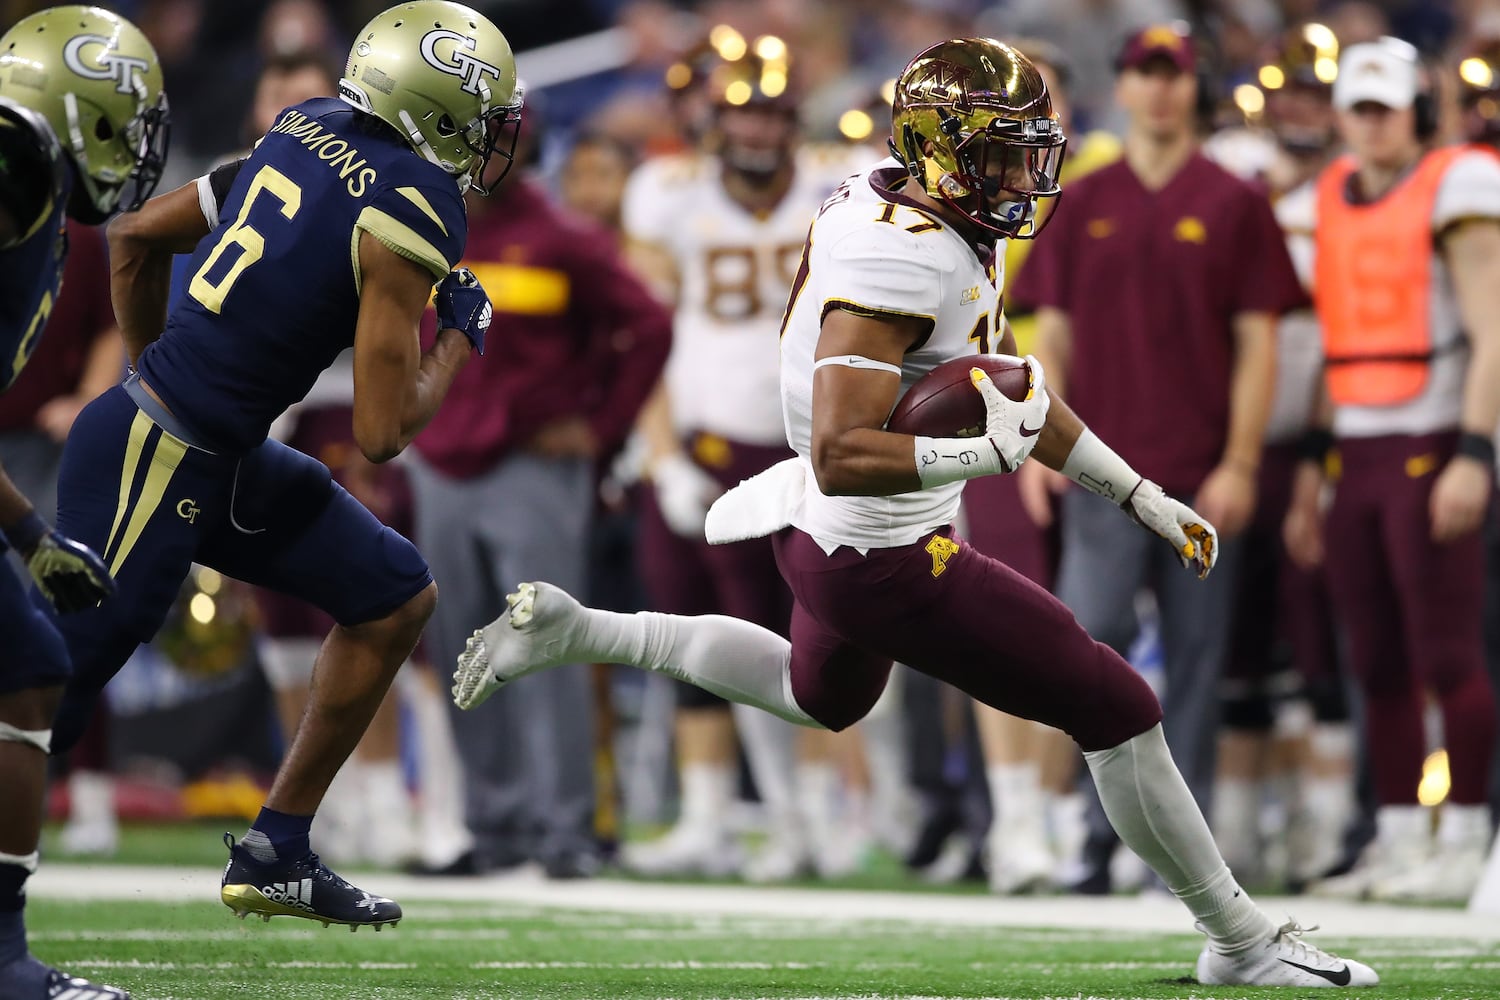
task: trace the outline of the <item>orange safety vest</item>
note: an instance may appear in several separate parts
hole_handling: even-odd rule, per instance
[[[1433,354],[1430,308],[1433,245],[1431,220],[1434,202],[1447,167],[1467,150],[1457,146],[1428,152],[1415,168],[1380,199],[1370,204],[1350,204],[1345,195],[1349,178],[1356,170],[1353,157],[1343,156],[1328,167],[1317,182],[1316,262],[1314,276],[1316,310],[1323,330],[1327,385],[1335,404],[1380,406],[1400,403],[1419,395],[1426,383]]]

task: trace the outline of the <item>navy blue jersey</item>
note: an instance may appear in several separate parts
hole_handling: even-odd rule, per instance
[[[359,305],[358,245],[365,231],[396,252],[425,266],[436,281],[453,269],[464,249],[468,226],[456,180],[412,151],[393,130],[335,98],[316,98],[282,112],[276,124],[243,163],[219,208],[217,224],[198,246],[189,265],[187,293],[171,315],[162,336],[142,353],[138,365],[141,375],[200,444],[228,452],[245,452],[265,439],[269,426],[288,406],[299,401],[339,353],[353,344]]]
[[[33,353],[60,290],[67,246],[65,211],[72,181],[55,138],[41,117],[9,105],[0,109],[0,199],[20,227],[18,242],[0,252],[0,392],[12,384]]]

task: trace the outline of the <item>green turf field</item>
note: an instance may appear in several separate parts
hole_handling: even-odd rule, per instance
[[[402,926],[376,934],[323,928],[284,918],[240,924],[215,902],[68,902],[37,898],[28,910],[35,952],[70,969],[131,989],[139,999],[206,1000],[210,998],[581,998],[1106,997],[1291,997],[1293,992],[1203,987],[1189,979],[1200,939],[1184,936],[1069,930],[939,927],[902,923],[715,916],[671,917],[551,909],[507,903],[408,902]],[[1371,962],[1385,981],[1360,997],[1500,998],[1500,945],[1449,939],[1364,939],[1349,942],[1330,937],[1319,942]]]

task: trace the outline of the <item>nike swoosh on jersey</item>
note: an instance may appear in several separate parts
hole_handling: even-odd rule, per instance
[[[1347,965],[1341,965],[1337,970],[1330,970],[1320,969],[1298,963],[1285,959],[1277,959],[1282,963],[1295,967],[1324,979],[1337,986],[1348,986],[1351,980],[1351,973]]]

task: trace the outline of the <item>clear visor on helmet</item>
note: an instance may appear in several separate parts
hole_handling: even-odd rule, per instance
[[[957,185],[943,194],[953,201],[966,196],[977,196],[977,209],[965,212],[983,228],[1009,238],[1033,239],[1051,215],[1050,206],[1061,194],[1059,178],[1067,141],[1056,121],[1047,117],[1018,122],[995,118],[984,131],[977,130],[956,146]]]

